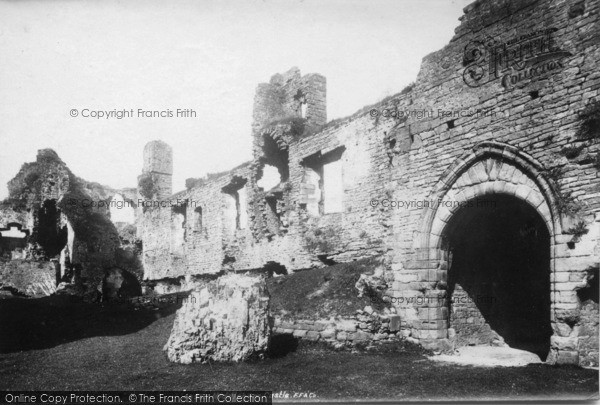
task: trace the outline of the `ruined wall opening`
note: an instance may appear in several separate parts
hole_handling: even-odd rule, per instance
[[[346,147],[342,146],[324,154],[319,152],[304,159],[302,163],[304,166],[304,176],[302,186],[302,200],[301,204],[305,207],[309,214],[316,216],[324,214],[343,212],[343,198],[344,200],[342,156]]]
[[[263,155],[261,159],[262,163],[276,168],[280,176],[280,183],[289,180],[289,153],[288,146],[281,139],[278,143],[272,136],[266,133],[263,137]]]
[[[552,331],[550,324],[550,234],[544,221],[534,208],[525,202],[512,196],[492,194],[470,200],[453,215],[444,231],[443,246],[449,253],[448,289],[449,327],[455,329],[459,345],[505,343],[512,347],[534,352],[544,361],[550,349],[550,338]]]
[[[279,185],[282,181],[282,177],[280,171],[274,166],[267,164],[266,163],[262,169],[262,173],[261,177],[257,181],[257,186],[263,190],[268,191],[274,188]]]
[[[284,200],[285,194],[289,189],[289,155],[288,146],[282,137],[274,137],[269,134],[264,134],[262,150],[263,154],[260,158],[256,174],[256,184],[262,193],[261,198],[264,197],[264,203],[261,202],[261,211],[260,215],[256,220],[259,227],[263,230],[265,235],[269,241],[276,235],[278,235],[285,231],[282,218],[284,211],[285,204]]]
[[[579,301],[583,304],[590,301],[598,305],[599,301],[599,273],[600,267],[592,267],[587,269],[586,273],[586,286],[581,288],[577,289],[577,294]]]
[[[263,270],[267,272],[268,277],[274,277],[288,274],[288,272],[287,268],[283,265],[277,262],[272,261],[268,261],[263,267]]]
[[[66,226],[60,226],[60,218],[61,212],[57,207],[55,198],[44,202],[37,212],[36,235],[35,239],[42,249],[44,254],[49,258],[57,256],[66,245],[68,233]]]
[[[298,111],[301,118],[307,118],[307,100],[306,95],[300,88],[294,96],[294,100],[298,103]]]
[[[196,207],[194,210],[194,231],[197,232],[201,232],[204,230],[203,217],[203,212],[202,207]]]
[[[229,233],[233,233],[237,230],[246,229],[248,221],[247,204],[247,193],[245,187],[247,180],[237,176],[235,176],[228,185],[222,188],[224,199],[223,223],[225,228]]]
[[[135,224],[135,207],[133,201],[125,199],[122,195],[117,193],[112,198],[110,202],[110,217],[112,221],[115,225],[119,225],[123,226],[127,224]]]
[[[269,236],[271,237],[275,235],[280,234],[282,225],[282,217],[283,211],[281,205],[283,198],[283,192],[275,192],[277,193],[272,193],[266,196],[265,199],[268,210],[263,213],[264,219],[267,227],[269,231]]]
[[[140,296],[142,295],[142,291],[140,283],[134,275],[126,270],[115,267],[110,269],[105,272],[105,275],[102,281],[102,301],[109,301]]]
[[[321,181],[322,173],[318,172],[318,168],[305,167],[302,185],[302,200],[301,204],[305,207],[308,213],[313,216],[319,216],[321,211],[320,206],[322,197],[321,194]]]
[[[338,159],[325,164],[323,167],[323,211],[325,214],[330,213],[343,212],[343,189],[342,166],[341,161],[338,157]]]
[[[171,241],[170,239],[171,247],[171,253],[177,255],[184,255],[184,247],[186,240],[186,206],[184,205],[182,206],[173,206],[171,210]]]
[[[0,257],[8,260],[15,259],[24,259],[26,255],[24,251],[27,245],[27,238],[29,234],[29,230],[23,230],[21,224],[16,223],[9,223],[5,229],[0,229]]]

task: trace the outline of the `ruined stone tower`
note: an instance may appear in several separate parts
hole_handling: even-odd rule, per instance
[[[286,182],[289,176],[289,144],[294,138],[298,138],[310,133],[316,133],[327,121],[326,106],[326,78],[322,75],[314,73],[302,76],[300,71],[296,66],[284,73],[273,75],[268,83],[262,83],[257,86],[254,102],[252,131],[253,141],[253,153],[256,169],[253,180],[258,181],[263,178],[264,172],[270,168],[277,171],[280,184]],[[268,188],[277,183],[276,179]],[[280,194],[275,198],[280,199]]]
[[[266,125],[275,121],[293,118],[304,118],[309,126],[317,126],[325,124],[327,119],[326,108],[326,78],[319,74],[309,74],[301,76],[299,68],[295,67],[282,74],[276,74],[272,76],[269,83],[262,83],[257,86],[254,102],[253,117],[253,132],[256,133]]]
[[[172,148],[164,142],[160,141],[151,141],[145,145],[143,155],[144,162],[143,165],[143,173],[140,179],[147,178],[151,178],[151,192],[144,192],[144,190],[140,190],[140,194],[145,198],[150,198],[150,195],[157,200],[167,199],[172,193],[172,177],[173,169]],[[140,188],[145,187],[141,183]]]

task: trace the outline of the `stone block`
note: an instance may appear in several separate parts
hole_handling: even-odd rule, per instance
[[[372,334],[366,332],[360,331],[359,331],[355,333],[354,338],[355,341],[362,341],[371,340],[373,336]]]
[[[558,349],[559,351],[564,350],[577,350],[578,338],[576,337],[571,337],[551,336],[550,340],[552,348]]]
[[[356,331],[357,327],[357,326],[356,322],[352,321],[343,321],[339,323],[338,323],[337,327],[341,330],[347,332],[352,332]]]
[[[336,336],[336,330],[332,328],[330,328],[323,330],[320,334],[321,338],[324,339],[334,339]]]
[[[454,349],[454,345],[447,339],[430,339],[424,338],[419,341],[422,347],[426,349],[438,352],[449,352]]]
[[[187,364],[193,362],[220,361],[242,361],[266,351],[271,333],[268,309],[269,303],[269,296],[264,278],[238,274],[232,274],[224,276],[205,285],[200,289],[191,292],[189,297],[177,312],[171,334],[164,348],[170,361]],[[201,305],[207,301],[209,305]],[[198,326],[208,324],[208,327]]]
[[[558,322],[552,324],[552,327],[554,331],[558,337],[567,337],[571,334],[572,330],[567,324]]]
[[[446,329],[440,330],[428,330],[420,329],[416,334],[419,339],[443,339],[447,338],[447,331]],[[413,333],[414,337],[415,333]]]
[[[557,364],[567,364],[578,365],[579,363],[579,357],[578,352],[574,351],[564,351],[560,350],[562,351],[558,351],[558,355],[556,361]]]
[[[305,339],[312,341],[316,341],[319,340],[320,336],[320,333],[316,331],[308,331],[306,335],[305,334]]]
[[[302,338],[306,336],[308,332],[307,330],[296,329],[293,333],[293,336],[298,338]]]

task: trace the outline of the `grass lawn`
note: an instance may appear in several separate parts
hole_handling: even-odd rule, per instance
[[[241,364],[203,364],[181,365],[169,363],[161,350],[170,333],[176,305],[166,304],[157,309],[136,308],[126,305],[73,304],[65,297],[51,297],[40,299],[0,299],[0,390],[242,390],[246,389],[314,393],[317,399],[379,399],[392,398],[398,400],[513,398],[559,399],[564,398],[590,399],[598,394],[598,372],[582,368],[535,365],[522,368],[501,368],[491,369],[442,364],[428,360],[421,349],[409,344],[400,344],[372,352],[335,351],[321,344],[302,344],[287,354]]]

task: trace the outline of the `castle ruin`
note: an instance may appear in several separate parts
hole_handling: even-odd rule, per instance
[[[172,194],[172,175],[177,166],[170,147],[159,140],[145,146],[143,167],[137,190],[96,190],[96,194],[108,200],[118,193],[136,203],[135,223],[141,244],[139,278],[157,283],[227,272],[263,270],[280,274],[372,257],[381,258],[389,284],[384,294],[397,312],[397,334],[428,347],[442,350],[463,345],[503,343],[534,352],[550,363],[598,365],[598,273],[600,257],[600,90],[599,1],[478,0],[468,6],[448,46],[425,57],[414,85],[347,118],[327,122],[325,77],[292,69],[257,87],[252,123],[253,159],[229,171],[186,181],[186,190]],[[26,232],[51,255],[68,248],[71,262],[81,263],[84,276],[99,275],[98,247],[104,268],[117,265],[114,253],[123,248],[114,227],[98,241],[88,241],[87,231],[74,229],[82,220],[61,203],[86,185],[54,163],[60,169],[51,181],[48,170],[20,215],[3,207],[2,218],[5,229]],[[46,216],[53,215],[53,232],[64,232],[56,239],[44,237]],[[3,249],[18,259],[16,243],[2,233]],[[67,241],[56,246],[42,243],[49,240]],[[17,178],[29,176],[24,168]]]

